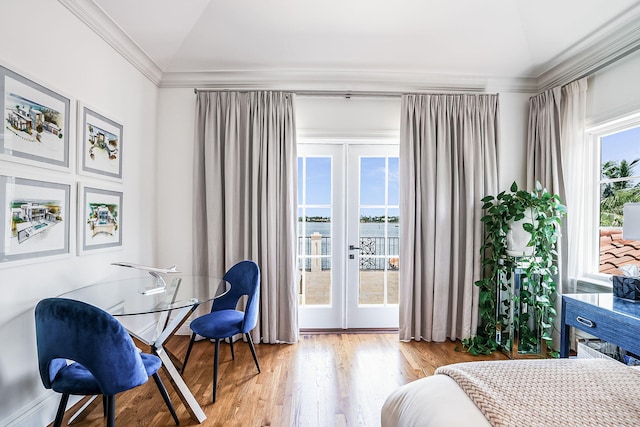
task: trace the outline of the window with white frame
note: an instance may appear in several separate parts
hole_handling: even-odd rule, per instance
[[[600,274],[621,274],[619,267],[630,264],[640,265],[640,241],[623,239],[622,229],[625,219],[623,215],[623,207],[625,203],[635,203],[640,202],[640,115],[637,116],[601,125],[591,133],[599,154],[598,170],[594,171],[599,177],[597,193],[598,209],[597,223],[598,237],[597,241],[598,267],[591,270]]]

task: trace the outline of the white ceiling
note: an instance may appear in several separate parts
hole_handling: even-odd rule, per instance
[[[69,7],[82,8],[95,20],[101,13],[107,32],[112,24],[123,32],[120,41],[130,38],[159,75],[159,84],[181,80],[189,84],[209,79],[211,83],[230,84],[234,75],[255,82],[292,78],[314,80],[325,78],[339,86],[340,78],[356,83],[359,75],[370,81],[385,79],[403,79],[413,82],[461,81],[494,79],[536,81],[563,63],[585,55],[594,47],[607,48],[622,37],[628,42],[630,32],[640,26],[640,0],[341,0],[308,1],[298,0],[181,0],[59,0]]]

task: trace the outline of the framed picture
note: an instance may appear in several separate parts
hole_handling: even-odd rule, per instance
[[[2,243],[0,247],[0,266],[9,264],[13,261],[25,260],[58,255],[69,254],[70,210],[70,185],[8,176],[0,176],[0,202],[1,206],[0,215],[0,236]]]
[[[81,174],[91,175],[118,180],[122,180],[122,149],[123,125],[97,112],[93,109],[78,103],[78,142],[79,170]]]
[[[80,240],[78,246],[80,254],[101,249],[116,249],[122,247],[122,210],[123,192],[92,187],[79,184],[79,207],[78,222],[79,226],[78,235]]]
[[[0,66],[0,109],[3,113],[3,125],[0,131],[0,154],[8,156],[7,160],[37,164],[57,168],[69,168],[70,100],[54,91],[43,86],[4,67]]]

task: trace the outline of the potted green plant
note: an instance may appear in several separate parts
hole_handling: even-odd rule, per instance
[[[556,249],[562,218],[566,213],[566,208],[561,202],[559,196],[551,194],[537,182],[534,190],[530,192],[519,189],[514,181],[509,191],[503,191],[496,196],[488,195],[482,199],[485,214],[481,220],[484,225],[485,239],[481,249],[483,256],[483,278],[474,284],[480,288],[479,305],[480,326],[476,336],[463,340],[464,347],[472,354],[487,354],[507,345],[502,341],[501,330],[511,318],[517,331],[519,349],[529,353],[542,340],[548,344],[551,340],[551,330],[557,314],[554,305],[556,296],[557,254]],[[510,248],[509,241],[512,234],[511,227],[521,227],[528,238],[526,250]],[[510,292],[508,284],[515,268],[519,269],[520,279],[518,293]],[[517,310],[518,307],[527,307],[527,310]],[[550,354],[555,355],[550,345]]]

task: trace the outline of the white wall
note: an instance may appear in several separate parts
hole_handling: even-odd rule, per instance
[[[33,308],[39,299],[58,295],[71,289],[123,274],[118,267],[110,266],[109,262],[123,260],[141,263],[155,262],[156,248],[156,118],[158,89],[56,0],[25,0],[4,3],[0,17],[0,64],[56,91],[71,99],[73,116],[71,122],[70,144],[75,148],[75,102],[80,100],[123,124],[123,183],[110,186],[124,193],[122,215],[123,249],[80,256],[76,256],[76,200],[72,198],[71,227],[71,254],[53,261],[39,261],[24,265],[0,266],[0,386],[0,425],[43,426],[54,419],[59,395],[44,389],[39,379],[35,343]],[[0,174],[70,183],[74,197],[78,181],[102,186],[104,181],[82,177],[76,173],[76,158],[72,156],[70,172],[49,170],[41,167],[24,165],[0,159]]]
[[[529,98],[535,94],[527,93],[514,93],[508,92],[499,94],[500,110],[499,126],[500,130],[500,137],[498,151],[498,175],[499,191],[508,190],[515,180],[520,188],[526,188],[526,149],[529,103]]]
[[[191,273],[193,256],[192,241],[193,231],[192,227],[193,211],[193,181],[195,110],[196,95],[192,89],[160,89],[158,101],[158,202],[158,265],[165,266],[176,264],[179,270],[185,273]]]
[[[401,101],[400,97],[371,97],[353,96],[349,98],[338,96],[297,96],[296,101],[296,125],[299,135],[336,136],[354,136],[360,134],[371,136],[377,135],[382,136],[395,134],[399,138],[400,115]]]

